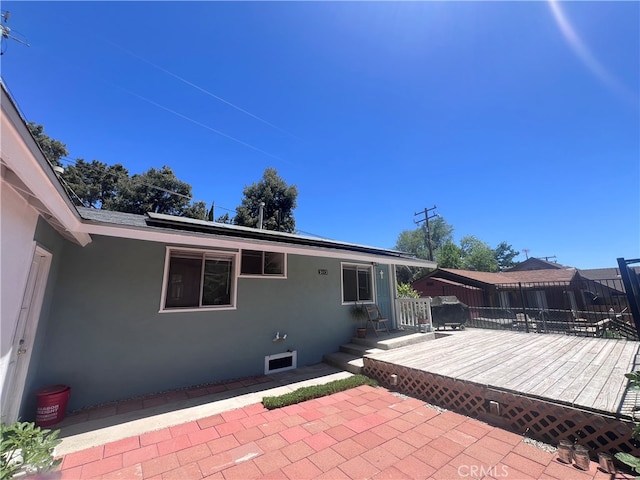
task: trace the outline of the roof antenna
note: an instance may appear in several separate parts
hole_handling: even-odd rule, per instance
[[[10,12],[5,9],[0,16],[1,20],[0,25],[0,42],[2,42],[2,46],[0,46],[0,55],[3,55],[5,53],[7,45],[6,40],[9,39],[13,40],[28,47],[30,46],[23,35],[16,31],[16,32],[21,38],[15,36],[15,34],[12,34],[12,30],[7,26],[8,21],[10,17]]]

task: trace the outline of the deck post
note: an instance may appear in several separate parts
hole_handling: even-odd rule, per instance
[[[634,322],[636,332],[640,340],[640,282],[635,271],[628,267],[629,264],[640,263],[640,259],[625,260],[624,258],[617,258],[618,265],[625,289],[630,311]]]
[[[530,333],[529,328],[525,299],[525,297],[521,282],[518,283],[521,298],[523,313],[524,314],[525,328],[526,333]]]

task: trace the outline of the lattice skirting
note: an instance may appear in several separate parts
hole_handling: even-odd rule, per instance
[[[465,381],[458,380],[365,357],[364,362],[364,373],[369,376],[375,378],[383,385],[441,407],[469,416],[478,418],[490,424],[516,432],[552,445],[557,445],[560,439],[570,439],[588,447],[594,456],[600,452],[606,453],[627,452],[640,456],[640,445],[632,440],[631,435],[633,425],[631,421],[571,407],[544,400],[516,394]],[[397,385],[392,385],[392,375],[397,375]]]

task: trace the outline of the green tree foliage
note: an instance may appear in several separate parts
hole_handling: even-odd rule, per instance
[[[489,272],[494,272],[498,271],[498,263],[495,258],[494,251],[490,246],[473,236],[464,236],[460,242],[460,248],[462,252],[462,261],[463,269],[469,270]]]
[[[434,252],[434,259],[435,257],[435,252],[448,242],[453,241],[453,234],[454,228],[441,216],[436,217],[436,218],[429,220],[429,228],[432,248]]]
[[[32,135],[51,164],[57,166],[62,166],[61,158],[67,156],[68,152],[65,144],[57,140],[51,138],[44,133],[44,127],[34,122],[29,122],[27,126]]]
[[[420,293],[416,290],[408,283],[397,283],[397,298],[420,298]]]
[[[206,220],[208,211],[206,202],[202,201],[195,201],[190,205],[185,208],[181,214],[183,216],[196,219],[202,220]]]
[[[451,240],[445,243],[437,252],[436,259],[439,268],[462,269],[463,265],[462,256],[462,250]]]
[[[508,244],[503,240],[494,250],[494,255],[497,262],[500,271],[513,267],[519,263],[514,261],[514,258],[518,256],[520,252],[513,249],[512,245]]]
[[[224,213],[224,214],[220,216],[215,220],[217,223],[232,224],[233,224],[233,220],[229,215],[228,213]]]
[[[396,242],[394,249],[414,255],[416,258],[429,259],[429,253],[425,228],[424,225],[420,227],[412,230],[406,230],[400,233]],[[429,227],[432,249],[434,253],[434,260],[438,258],[438,251],[445,244],[452,241],[453,228],[444,218],[439,216],[434,219],[429,220]],[[397,279],[399,283],[411,283],[428,273],[431,269],[402,266],[399,266],[396,270]]]
[[[413,230],[406,230],[400,233],[394,248],[400,251],[412,254],[418,258],[429,259],[429,252],[427,239],[426,229],[424,225]],[[452,241],[453,228],[443,217],[439,216],[434,219],[429,220],[429,236],[431,240],[432,251],[434,252],[434,259],[439,248],[447,242]]]
[[[411,254],[418,258],[428,259],[428,250],[426,246],[425,235],[423,229],[419,228],[412,230],[408,230],[402,231],[398,237],[396,244],[394,248],[397,250]]]
[[[243,192],[244,197],[236,210],[235,224],[257,228],[259,216],[259,206],[261,202],[265,203],[263,214],[263,229],[278,230],[291,233],[295,231],[295,221],[293,211],[297,205],[296,201],[298,193],[296,185],[289,186],[278,174],[274,168],[267,168],[264,172],[262,179],[258,182],[246,187]]]
[[[161,169],[150,168],[147,172],[130,177],[120,183],[118,194],[114,198],[103,205],[105,209],[137,214],[143,214],[150,212],[181,216],[185,215],[186,211],[193,212],[189,210],[191,195],[191,186],[177,178],[171,168],[165,165]],[[206,214],[206,205],[202,206],[202,220]]]
[[[100,208],[105,204],[113,201],[117,195],[120,184],[128,178],[128,171],[120,164],[109,166],[101,161],[94,160],[90,163],[78,158],[75,165],[68,166],[62,175],[68,186],[83,202],[86,206]]]

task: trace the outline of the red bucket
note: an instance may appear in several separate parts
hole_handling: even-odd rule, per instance
[[[59,422],[64,418],[67,405],[70,395],[70,387],[63,385],[55,385],[40,389],[36,393],[37,399],[36,426],[45,427],[53,425]]]

